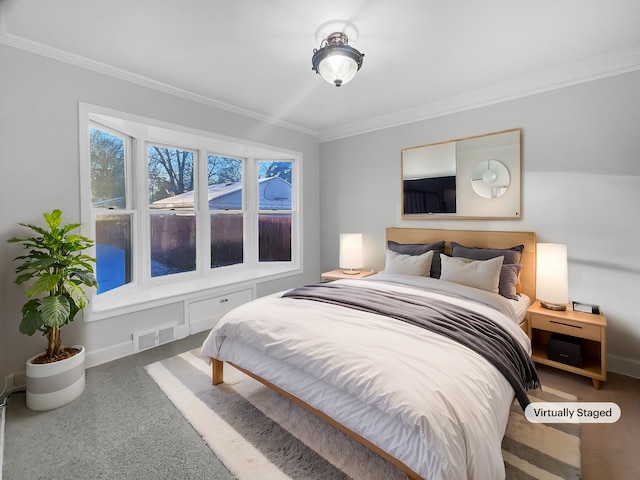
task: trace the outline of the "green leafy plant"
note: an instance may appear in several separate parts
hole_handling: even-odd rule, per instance
[[[28,300],[22,308],[22,318],[19,329],[21,333],[31,336],[38,330],[49,339],[45,355],[45,361],[55,361],[59,357],[61,350],[60,328],[74,320],[77,313],[85,307],[88,302],[88,297],[82,286],[97,287],[92,264],[96,260],[89,256],[81,254],[82,250],[91,247],[94,241],[84,236],[68,233],[82,226],[78,222],[61,226],[62,212],[57,209],[43,215],[48,228],[43,228],[35,225],[20,223],[19,225],[32,229],[38,236],[22,238],[14,237],[7,242],[20,243],[29,253],[17,257],[13,260],[22,262],[16,269],[16,284],[29,283],[25,291]]]

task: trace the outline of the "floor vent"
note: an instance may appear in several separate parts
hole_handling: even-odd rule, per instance
[[[139,352],[166,343],[170,342],[176,339],[175,324],[167,325],[148,330],[135,332],[133,334],[133,342],[134,352]]]

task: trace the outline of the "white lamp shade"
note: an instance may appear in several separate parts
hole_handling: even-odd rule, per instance
[[[564,305],[568,303],[568,276],[567,253],[567,246],[562,244],[542,243],[537,243],[536,295],[538,300],[545,304],[556,305]]]
[[[363,265],[363,242],[361,233],[351,233],[347,234],[340,234],[340,243],[339,264],[340,268],[353,269],[361,268]]]

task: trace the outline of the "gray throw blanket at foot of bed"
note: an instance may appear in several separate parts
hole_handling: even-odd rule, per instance
[[[492,320],[471,310],[439,300],[410,295],[391,293],[365,287],[357,287],[327,283],[321,283],[293,289],[285,293],[282,297],[323,302],[383,315],[421,327],[454,340],[479,354],[497,368],[513,387],[520,406],[524,410],[530,401],[527,395],[527,390],[540,388],[540,383],[534,365],[524,348],[507,332]]]

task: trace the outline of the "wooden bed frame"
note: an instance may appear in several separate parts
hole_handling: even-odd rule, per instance
[[[391,227],[386,229],[386,239],[405,244],[421,244],[432,243],[445,240],[445,253],[450,254],[451,249],[450,242],[456,242],[469,247],[494,248],[507,248],[517,245],[524,244],[524,249],[521,262],[523,266],[520,277],[520,287],[522,292],[529,296],[531,302],[535,301],[536,255],[536,235],[532,232],[513,232],[491,231],[400,228]],[[406,474],[408,480],[426,480],[406,465],[371,442],[333,419],[333,418],[279,387],[247,370],[230,363],[234,367],[251,377],[266,385],[327,422],[336,428],[364,445],[393,464]],[[212,373],[212,385],[218,385],[224,382],[224,362],[211,357]],[[527,332],[525,324],[523,328]]]

